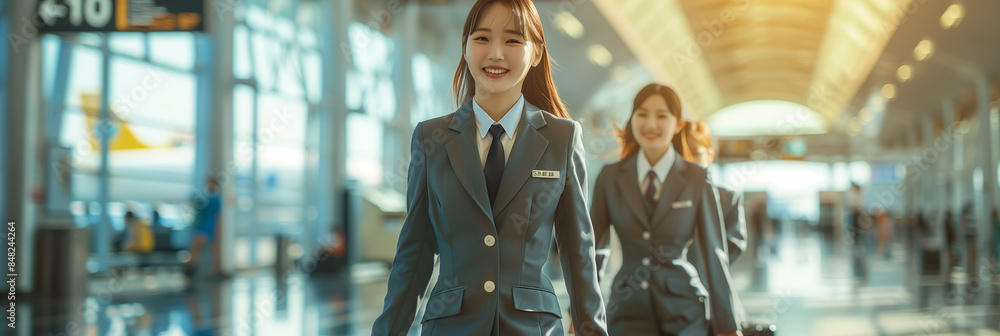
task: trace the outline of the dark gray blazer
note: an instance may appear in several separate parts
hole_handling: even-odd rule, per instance
[[[403,225],[391,271],[383,311],[374,323],[373,335],[404,335],[410,327],[432,271],[435,254],[440,256],[439,278],[427,303],[422,321],[422,335],[563,335],[562,312],[551,282],[541,271],[556,242],[569,294],[574,326],[579,335],[607,335],[604,306],[597,277],[593,229],[586,207],[586,174],[580,125],[574,121],[555,117],[526,102],[494,206],[490,204],[476,140],[477,132],[471,100],[452,114],[420,122],[413,133],[407,192],[408,213]]]
[[[722,244],[724,235],[719,224],[720,208],[704,169],[678,157],[665,180],[660,198],[655,206],[648,206],[639,189],[635,155],[618,162],[605,166],[597,179],[591,215],[595,228],[598,250],[598,266],[603,270],[603,255],[610,243],[609,229],[613,225],[620,238],[623,252],[623,265],[612,284],[612,292],[608,300],[609,331],[613,335],[663,334],[705,336],[708,332],[707,314],[711,314],[715,332],[722,333],[736,331],[742,311],[737,302],[728,271],[728,258]],[[694,240],[699,242],[700,254],[713,257],[703,258],[702,273],[688,261],[688,250]],[[706,307],[707,296],[712,296],[711,305]]]
[[[747,228],[743,198],[743,194],[722,187],[718,187],[720,205],[723,212],[723,218],[727,232],[729,260],[730,264],[734,263],[745,251],[747,247]]]
[[[725,223],[729,260],[730,265],[736,262],[746,249],[747,245],[747,227],[742,193],[735,192],[721,187],[716,187],[719,204],[722,210],[722,217]],[[699,253],[690,253],[689,258],[690,262],[697,267],[700,274],[705,272],[700,266],[704,263],[700,260],[701,256]],[[691,247],[694,252],[701,250],[696,240]]]

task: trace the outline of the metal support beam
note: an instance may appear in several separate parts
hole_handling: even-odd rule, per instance
[[[8,159],[8,136],[0,136],[0,178],[0,210],[0,219],[5,224],[14,217],[8,217],[7,205],[8,181],[7,168],[9,164]],[[8,43],[3,43],[0,47],[0,80],[0,107],[4,113],[0,113],[0,125],[11,125],[8,115],[10,110],[7,99],[8,86],[8,69],[10,69],[8,54]],[[0,36],[8,36],[9,28],[7,23],[12,22],[7,16],[7,14],[0,14]],[[0,0],[0,13],[13,13],[9,10],[9,6],[4,0]],[[4,130],[9,133],[12,130]]]
[[[234,269],[233,256],[235,232],[234,182],[236,174],[233,163],[233,90],[235,82],[233,72],[233,48],[234,6],[239,6],[240,2],[225,0],[217,0],[206,3],[206,23],[211,29],[207,36],[201,36],[199,47],[200,52],[198,61],[205,67],[199,69],[199,116],[197,130],[198,154],[201,161],[195,183],[197,190],[204,190],[204,181],[209,176],[215,177],[219,183],[222,202],[221,219],[217,241],[220,264],[219,272],[223,274],[231,274]]]
[[[33,25],[31,20],[23,20],[33,16],[35,3],[27,1],[5,1],[3,10],[0,14],[4,16],[4,36],[7,40],[4,47],[0,47],[6,73],[3,97],[4,109],[1,118],[7,118],[0,124],[5,126],[2,143],[3,147],[3,186],[0,190],[3,199],[2,214],[5,226],[9,220],[15,222],[18,239],[18,292],[29,292],[33,291],[32,266],[32,242],[35,226],[34,206],[29,197],[32,184],[36,179],[35,169],[40,164],[35,149],[39,139],[37,135],[40,96],[40,45],[37,27]]]
[[[48,103],[47,109],[48,115],[45,135],[46,137],[46,147],[51,148],[59,145],[62,128],[65,105],[66,92],[69,80],[70,67],[73,44],[69,43],[64,40],[60,39],[58,44],[59,48],[56,64],[54,71],[54,78],[50,92],[50,96],[46,99]]]
[[[44,140],[39,157],[44,160],[42,168],[46,173],[43,182],[46,198],[43,212],[48,216],[61,219],[72,220],[69,211],[69,202],[72,198],[72,161],[63,161],[56,158],[65,154],[67,159],[73,159],[72,149],[63,151],[60,139],[62,134],[65,114],[65,103],[70,74],[72,70],[71,62],[74,45],[60,38],[57,45],[56,58],[56,63],[48,96],[42,99],[47,102],[46,109],[46,117],[43,122],[44,126],[40,133],[44,136]],[[39,71],[39,75],[45,75],[44,71]]]
[[[319,244],[318,238],[323,239],[317,227],[318,207],[312,200],[318,199],[321,193],[330,191],[320,189],[317,185],[320,175],[318,156],[320,145],[322,109],[311,101],[309,84],[305,75],[307,71],[304,60],[304,51],[298,55],[299,86],[301,85],[304,96],[308,104],[305,116],[305,140],[303,148],[305,155],[303,171],[304,177],[301,191],[303,197],[300,205],[302,229],[299,236],[296,240],[305,251],[314,251]],[[296,3],[294,12],[300,12],[302,3]],[[302,29],[302,25],[295,25],[296,37]],[[284,274],[278,274],[280,278]],[[312,256],[311,252],[306,255]]]
[[[96,132],[100,141],[100,151],[99,186],[100,221],[97,230],[97,238],[96,247],[98,259],[98,274],[106,274],[109,270],[109,263],[111,244],[111,234],[110,219],[108,213],[108,204],[110,200],[109,171],[110,158],[109,153],[111,137],[116,131],[110,121],[110,59],[111,59],[108,34],[104,34],[102,42],[102,64],[100,109]]]
[[[935,137],[932,118],[924,118],[922,121],[922,139],[921,162],[925,164],[920,180],[921,186],[921,202],[924,215],[932,222],[936,215],[940,213],[940,205],[937,201],[936,196],[940,192],[935,192],[936,186],[934,185],[938,171],[936,163],[940,160],[940,154],[934,150],[934,144]],[[932,158],[930,152],[936,154]],[[926,212],[931,209],[931,212]]]
[[[995,193],[996,189],[996,174],[997,170],[995,164],[996,160],[993,156],[992,145],[992,129],[990,119],[991,82],[985,75],[977,81],[977,105],[980,129],[978,133],[979,165],[981,178],[973,188],[982,188],[979,192],[975,192],[976,215],[977,230],[976,249],[981,257],[971,261],[972,272],[979,272],[979,262],[993,253],[994,242],[991,211],[996,207]]]
[[[905,188],[905,197],[906,203],[904,207],[904,210],[907,216],[914,214],[918,207],[920,194],[921,190],[919,181],[912,180],[909,176],[905,176],[902,183]],[[906,141],[906,149],[913,152],[920,153],[921,146],[918,139],[918,132],[914,132],[906,132],[907,136]],[[908,170],[906,174],[910,173]]]
[[[324,190],[316,205],[319,210],[318,225],[319,237],[332,230],[343,230],[344,219],[343,194],[346,177],[346,158],[347,146],[346,127],[348,111],[346,104],[346,73],[352,66],[350,46],[348,39],[348,25],[352,21],[353,5],[352,1],[324,1],[322,9],[327,20],[322,20],[322,31],[331,33],[322,34],[322,59],[327,60],[323,69],[323,93],[321,124],[319,158],[320,184]],[[357,241],[345,240],[350,244],[357,244]]]
[[[954,104],[951,99],[946,99],[942,105],[942,130],[941,137],[951,137],[944,140],[952,143],[952,146],[948,146],[942,153],[943,175],[941,180],[945,185],[944,203],[942,202],[946,211],[951,211],[955,216],[960,208],[960,184],[957,180],[955,171],[961,167],[961,163],[957,161],[961,154],[959,144],[955,144],[954,115]]]
[[[411,111],[417,100],[414,84],[413,71],[413,58],[417,45],[420,41],[420,29],[419,22],[420,6],[409,4],[394,23],[398,28],[394,38],[396,45],[400,46],[400,52],[395,53],[395,68],[393,73],[396,95],[396,110],[395,117],[387,128],[387,140],[384,144],[385,149],[383,163],[386,187],[405,193],[406,185],[406,179],[405,170],[400,170],[400,166],[405,166],[409,160],[409,152],[412,127],[411,118]]]
[[[919,214],[927,221],[930,226],[930,234],[936,238],[941,236],[937,224],[937,216],[941,214],[940,207],[936,196],[940,193],[935,191],[935,184],[938,170],[935,160],[940,160],[940,153],[935,152],[933,143],[935,139],[935,135],[933,131],[933,122],[932,118],[928,117],[921,120],[921,136],[922,143],[918,155],[920,155],[921,169],[919,182],[920,194],[920,209]],[[942,245],[940,239],[933,239],[936,248]]]

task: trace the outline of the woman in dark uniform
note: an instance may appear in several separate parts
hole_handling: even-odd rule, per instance
[[[725,234],[720,228],[720,207],[704,169],[679,157],[671,145],[672,138],[683,126],[679,96],[671,88],[652,83],[641,90],[635,98],[631,118],[619,134],[623,147],[620,161],[604,167],[596,182],[591,213],[598,250],[598,265],[601,270],[608,253],[610,226],[614,226],[621,241],[624,264],[612,283],[612,292],[608,300],[608,327],[610,335],[653,335],[706,336],[713,330],[718,335],[737,335],[741,309],[735,302],[735,291],[731,288],[728,267],[728,257],[723,244]],[[704,274],[700,274],[687,258],[689,246],[698,240],[703,260]],[[705,304],[708,296],[712,296],[711,305]]]
[[[586,335],[607,336],[604,306],[598,282],[592,228],[587,211],[585,155],[580,124],[570,119],[554,85],[540,14],[530,0],[478,0],[473,6],[462,29],[462,56],[452,85],[459,108],[453,113],[420,122],[413,132],[407,187],[407,210],[390,273],[382,312],[373,325],[372,336],[406,335],[421,305],[425,308],[420,322],[422,335],[563,335],[563,313],[552,282],[541,273],[555,242],[559,253],[575,329]],[[439,276],[428,297],[423,298],[437,263]]]
[[[723,187],[719,179],[714,179],[713,183],[718,191],[718,200],[722,209],[722,217],[726,229],[729,260],[730,264],[734,263],[747,248],[747,227],[742,193]],[[714,161],[715,155],[711,133],[707,125],[701,121],[686,122],[682,129],[673,140],[673,147],[685,160],[707,169]],[[691,262],[697,264],[696,259],[691,259]]]

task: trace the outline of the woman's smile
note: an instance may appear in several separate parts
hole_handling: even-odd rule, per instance
[[[506,68],[492,65],[482,68],[485,76],[492,79],[498,79],[503,77],[507,75],[510,70]]]

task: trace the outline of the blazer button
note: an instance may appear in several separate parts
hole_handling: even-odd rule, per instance
[[[484,284],[484,288],[486,292],[491,293],[495,290],[495,286],[494,282],[490,281],[486,281]]]
[[[647,241],[651,239],[651,233],[647,231],[644,231],[642,234],[642,238]]]
[[[642,264],[645,266],[649,266],[651,263],[650,258],[648,257],[646,257],[642,259]]]
[[[645,290],[646,289],[648,289],[649,285],[648,281],[643,281],[640,283],[640,287]]]
[[[487,247],[492,247],[495,245],[496,241],[495,237],[491,235],[487,235],[484,239],[484,242]]]

